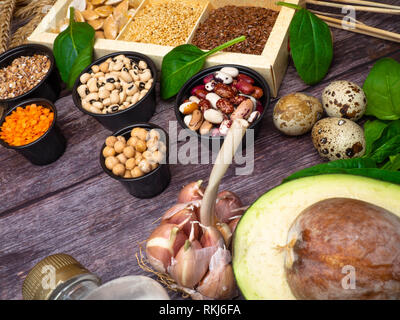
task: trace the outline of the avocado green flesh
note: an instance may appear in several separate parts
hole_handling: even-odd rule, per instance
[[[305,209],[315,203],[325,199],[341,197],[361,200],[384,208],[400,217],[400,186],[390,183],[359,176],[330,174],[297,179],[279,186],[266,193],[253,203],[241,219],[235,232],[233,256],[233,268],[237,283],[244,297],[251,300],[259,299],[268,300],[287,300],[294,299],[285,277],[284,264],[284,252],[280,248],[286,244],[288,231],[295,218]]]

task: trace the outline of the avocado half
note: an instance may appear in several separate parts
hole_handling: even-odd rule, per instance
[[[322,175],[302,178],[285,183],[267,192],[254,202],[241,219],[235,231],[233,253],[233,268],[237,283],[244,297],[251,300],[259,299],[266,300],[290,300],[295,298],[286,280],[284,265],[284,251],[280,249],[286,244],[289,229],[292,223],[302,211],[317,202],[331,198],[350,198],[364,201],[383,208],[400,217],[400,185],[394,184],[360,176],[333,174]]]

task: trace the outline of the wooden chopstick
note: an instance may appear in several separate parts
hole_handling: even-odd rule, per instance
[[[338,17],[342,19],[345,17],[341,14],[338,14],[326,12],[317,11],[317,10],[308,9],[308,11],[309,11],[317,15],[318,14],[333,17]],[[352,22],[364,25],[366,24],[350,16],[349,16],[346,18],[352,21]]]
[[[362,24],[349,22],[334,18],[318,14],[315,15],[323,20],[330,26],[354,32],[372,36],[378,38],[392,41],[400,43],[400,34],[372,27]],[[350,27],[345,29],[343,25]]]
[[[400,6],[387,4],[380,3],[371,1],[357,0],[335,0],[333,1],[342,3],[351,4],[357,4],[367,6],[382,8],[387,8],[400,10]]]
[[[400,15],[400,9],[379,8],[375,7],[361,6],[353,6],[353,8],[357,11],[362,11],[380,13],[392,14],[396,15]],[[338,8],[342,8],[346,6],[341,4],[322,1],[314,0],[306,0],[305,2],[309,4]]]

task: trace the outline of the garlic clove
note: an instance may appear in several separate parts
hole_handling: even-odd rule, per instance
[[[218,231],[220,232],[224,240],[225,244],[225,245],[228,249],[231,243],[233,233],[232,233],[230,228],[228,224],[224,223],[218,223],[217,226]]]
[[[167,218],[163,216],[161,224],[163,224],[167,223],[180,225],[183,222],[182,229],[188,237],[189,236],[193,227],[194,230],[194,238],[198,240],[201,230],[199,224],[197,223],[192,224],[193,222],[197,222],[197,216],[195,211],[194,208],[188,207],[187,207],[175,213]]]
[[[231,217],[237,216],[243,214],[244,210],[240,210],[243,206],[243,205],[239,197],[234,193],[230,191],[224,191],[220,192],[217,197],[215,208],[215,213],[218,220],[223,223],[229,223]]]
[[[173,224],[162,224],[157,227],[152,233],[148,239],[146,245],[146,254],[147,258],[154,269],[160,272],[166,272],[168,268],[171,264],[171,259],[176,255],[179,250],[183,245],[188,238],[184,232],[182,231],[180,226]]]
[[[218,230],[218,229],[212,226],[207,226],[199,225],[201,226],[203,230],[203,234],[200,240],[201,245],[204,247],[214,247],[215,251],[219,248],[223,248],[225,243],[222,235]]]

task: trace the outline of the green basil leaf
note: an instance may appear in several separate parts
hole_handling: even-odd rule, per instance
[[[400,119],[400,63],[393,59],[389,58],[383,58],[376,62],[366,79],[363,88],[367,98],[367,106],[366,115],[370,115],[382,120],[395,120]]]
[[[373,146],[376,141],[381,138],[382,135],[384,131],[388,126],[388,124],[379,120],[374,120],[376,121],[367,121],[364,125],[364,132],[366,143],[366,149],[365,156],[363,157],[368,157],[371,153],[373,150]]]
[[[400,135],[397,135],[388,140],[382,145],[378,148],[372,153],[371,158],[378,163],[382,163],[383,162],[390,156],[397,155],[400,151]]]
[[[242,36],[227,42],[207,52],[203,51],[194,45],[188,44],[178,46],[170,51],[167,55],[164,56],[161,69],[161,97],[164,99],[168,99],[177,94],[181,88],[185,83],[189,79],[203,68],[206,58],[211,55],[232,45],[245,40],[245,36]]]
[[[74,62],[70,71],[69,77],[67,83],[68,89],[72,89],[76,80],[80,74],[87,66],[91,64],[93,57],[93,42],[91,43],[85,48],[81,51]]]
[[[291,53],[294,64],[297,71],[302,80],[307,84],[311,85],[319,82],[324,78],[328,71],[333,58],[333,45],[331,33],[328,25],[308,10],[303,8],[296,12],[291,22],[289,30]]]
[[[67,29],[60,33],[55,39],[53,47],[53,51],[57,67],[60,73],[62,79],[66,84],[69,81],[71,69],[79,55],[88,45],[94,43],[95,30],[88,23],[80,22],[75,22],[74,17],[74,8],[71,6],[70,17],[70,23]]]

